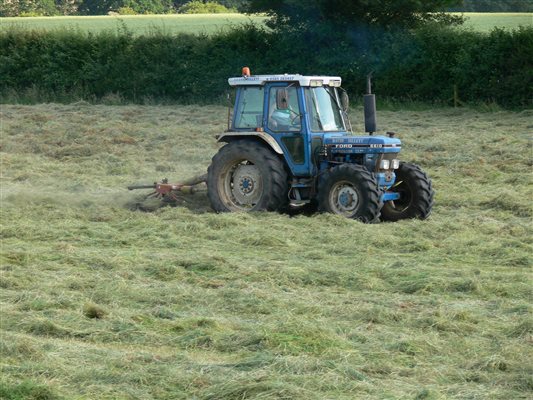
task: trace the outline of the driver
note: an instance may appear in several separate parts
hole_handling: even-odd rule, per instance
[[[282,110],[278,109],[274,109],[272,113],[270,118],[271,122],[271,126],[275,128],[287,127],[291,125],[291,111],[288,109]],[[273,107],[275,107],[275,103],[274,102]]]
[[[270,128],[277,131],[282,130],[299,131],[301,127],[300,122],[299,113],[293,110],[289,102],[289,92],[296,90],[293,88],[289,89],[283,88],[281,89],[276,89],[276,96],[271,103],[270,107],[269,124]],[[277,107],[278,101],[284,108],[278,109]]]

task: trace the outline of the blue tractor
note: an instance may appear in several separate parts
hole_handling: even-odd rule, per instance
[[[347,114],[348,98],[341,86],[341,78],[328,76],[304,76],[296,74],[270,75],[252,75],[246,66],[241,77],[229,78],[229,84],[237,89],[232,118],[228,118],[228,130],[218,136],[218,141],[226,143],[213,158],[207,174],[208,199],[216,212],[269,211],[282,211],[297,208],[313,208],[366,222],[381,220],[392,221],[409,218],[427,219],[432,210],[434,193],[430,179],[417,165],[400,161],[398,155],[401,149],[401,142],[391,131],[385,136],[376,136],[375,98],[371,91],[369,77],[367,93],[364,97],[366,136],[354,136]]]

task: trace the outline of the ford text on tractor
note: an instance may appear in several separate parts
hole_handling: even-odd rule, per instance
[[[383,136],[376,135],[375,97],[371,92],[370,76],[367,83],[367,93],[364,97],[365,128],[368,135],[362,136],[354,135],[347,115],[348,97],[341,87],[341,78],[329,76],[304,76],[296,74],[270,75],[252,75],[246,66],[241,77],[229,78],[229,84],[237,89],[232,118],[228,122],[228,130],[217,137],[218,141],[226,143],[213,158],[207,174],[185,183],[172,185],[164,181],[153,185],[157,195],[172,196],[175,191],[183,190],[194,191],[195,184],[206,180],[209,201],[215,212],[282,211],[300,207],[315,208],[365,222],[372,222],[378,220],[395,221],[408,218],[426,219],[432,211],[434,193],[430,179],[417,165],[399,160],[398,155],[401,149],[401,142],[392,131]]]

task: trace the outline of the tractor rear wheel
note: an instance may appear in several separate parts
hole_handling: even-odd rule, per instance
[[[400,193],[400,197],[398,200],[388,201],[384,204],[381,213],[382,220],[387,221],[395,221],[412,218],[425,219],[430,215],[433,206],[434,192],[431,181],[418,165],[401,162],[398,170],[396,170],[396,183],[389,191]]]
[[[260,143],[248,140],[237,140],[230,143],[221,148],[217,154],[213,157],[212,162],[208,169],[208,195],[212,208],[217,212],[275,211],[283,209],[288,204],[288,178],[282,160],[268,148]]]
[[[363,167],[355,164],[343,164],[332,168],[328,171],[323,179],[323,183],[319,187],[318,200],[319,210],[341,215],[364,222],[373,222],[379,218],[380,210],[382,205],[380,193],[375,176]]]

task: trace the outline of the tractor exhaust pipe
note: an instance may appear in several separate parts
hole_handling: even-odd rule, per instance
[[[371,84],[372,72],[367,75],[367,92],[364,96],[364,113],[365,127],[365,131],[371,135],[377,131],[376,112],[376,103],[375,96],[372,92]]]

